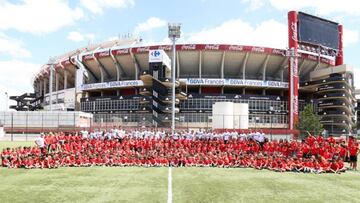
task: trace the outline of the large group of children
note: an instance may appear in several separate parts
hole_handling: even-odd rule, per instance
[[[332,137],[310,136],[301,141],[293,140],[269,140],[261,135],[242,135],[235,133],[211,133],[181,132],[171,136],[165,132],[153,131],[114,131],[110,133],[100,132],[84,132],[74,135],[66,135],[62,133],[43,135],[35,141],[37,146],[29,147],[5,148],[1,154],[1,166],[12,168],[25,168],[29,169],[36,168],[76,167],[95,166],[138,166],[149,167],[164,166],[189,167],[193,166],[200,167],[249,167],[257,169],[266,169],[281,172],[287,171],[320,173],[327,172],[340,173],[346,170],[344,161],[350,161],[352,169],[356,169],[356,158],[359,151],[359,145],[355,139],[351,137],[347,140]]]

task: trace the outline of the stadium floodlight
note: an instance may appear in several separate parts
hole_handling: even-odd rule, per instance
[[[5,111],[8,111],[9,108],[8,103],[9,98],[8,93],[9,92],[5,92],[5,97],[6,101],[5,106]],[[5,121],[4,120],[4,122],[5,122]]]
[[[179,37],[180,39],[181,31],[181,24],[179,23],[169,23],[168,26],[168,36],[172,42],[172,50],[173,54],[172,61],[172,69],[171,67],[172,75],[172,129],[172,134],[176,133],[175,132],[175,84],[176,78],[175,74],[176,70],[176,59],[175,61],[176,55],[176,41]]]
[[[50,57],[48,62],[50,74],[49,75],[49,109],[50,111],[54,110],[52,108],[52,96],[53,92],[52,94],[53,88],[53,74],[55,63],[55,58],[51,57]]]
[[[181,24],[179,23],[169,23],[168,26],[168,37],[171,39],[176,39],[180,38],[181,32]]]

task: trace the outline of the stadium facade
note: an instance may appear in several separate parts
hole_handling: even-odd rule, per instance
[[[217,101],[228,101],[249,104],[249,127],[265,129],[293,129],[298,119],[298,112],[302,110],[306,104],[311,104],[320,116],[325,128],[333,134],[344,134],[353,132],[355,124],[355,101],[353,83],[353,75],[351,67],[343,63],[342,36],[342,25],[297,12],[289,12],[289,49],[280,49],[265,47],[222,44],[176,44],[176,52],[177,102],[179,108],[176,127],[197,128],[206,128],[211,126],[212,106]],[[36,96],[42,98],[42,106],[47,110],[78,110],[94,114],[94,121],[126,126],[153,126],[153,106],[151,92],[156,84],[149,85],[146,79],[152,69],[149,64],[149,50],[162,50],[171,57],[172,45],[141,46],[136,39],[121,39],[81,48],[58,57],[42,67],[33,80],[33,84]],[[325,47],[325,42],[315,46],[311,39],[312,35],[305,40],[304,33],[314,31],[303,23],[309,19],[336,27],[337,35],[325,37],[334,43]],[[162,102],[171,99],[165,91]],[[172,117],[163,116],[160,120],[166,120]],[[167,108],[161,110],[166,112]]]

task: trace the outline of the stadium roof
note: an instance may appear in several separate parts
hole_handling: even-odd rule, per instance
[[[180,78],[234,78],[257,79],[287,80],[287,73],[288,57],[286,50],[281,49],[253,46],[234,45],[224,44],[179,44],[176,46],[177,52],[177,63],[178,73]],[[136,79],[136,72],[140,73],[145,70],[148,70],[148,51],[156,49],[164,49],[171,58],[171,45],[137,46],[134,41],[121,43],[117,41],[111,41],[100,45],[81,48],[58,57],[55,66],[61,75],[64,69],[69,70],[70,76],[75,77],[75,69],[76,59],[80,59],[90,74],[98,81],[102,70],[105,75],[106,81],[111,81],[116,80],[117,69],[116,63],[121,70],[121,79],[126,80],[131,80]],[[310,72],[315,69],[320,69],[336,65],[334,61],[328,57],[314,55],[310,53],[303,52],[299,54],[299,72],[301,80],[308,79]],[[48,77],[50,64],[45,64],[35,77],[34,82],[39,79],[44,77]]]

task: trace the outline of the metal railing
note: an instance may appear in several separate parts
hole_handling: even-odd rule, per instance
[[[128,113],[94,114],[93,115],[81,112],[47,111],[40,111],[38,112],[0,112],[0,127],[3,127],[6,133],[11,135],[11,141],[14,134],[26,135],[31,134],[37,134],[43,132],[64,132],[73,133],[82,130],[86,130],[91,131],[95,129],[108,130],[115,128],[123,128],[127,129],[142,128],[153,128],[152,117],[152,113],[140,113],[136,112]],[[247,132],[253,130],[259,130],[269,132],[269,134],[279,134],[290,133],[284,130],[288,128],[288,115],[255,114],[243,115],[213,115],[208,113],[179,113],[177,116],[176,128],[180,130],[202,129],[207,130],[234,130]],[[245,122],[248,130],[241,129]],[[216,129],[214,128],[213,122],[216,122]],[[214,120],[214,116],[218,117]]]

